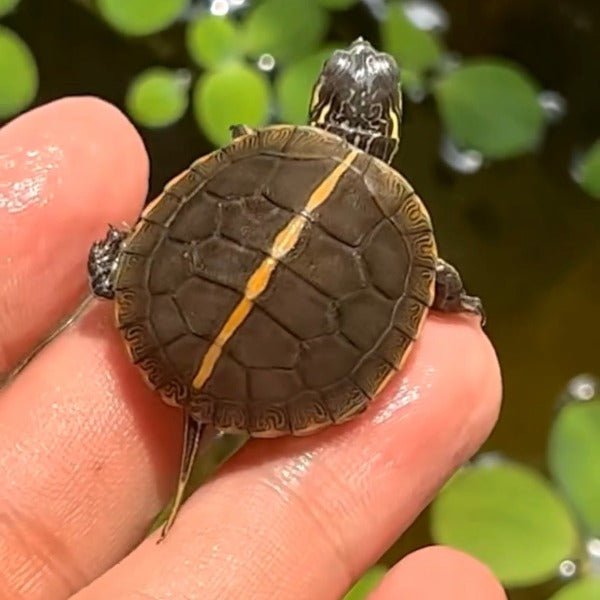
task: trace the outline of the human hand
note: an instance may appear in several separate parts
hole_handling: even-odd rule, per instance
[[[177,476],[181,436],[181,413],[161,402],[130,363],[113,322],[112,304],[96,302],[81,319],[52,342],[0,394],[0,600],[54,600],[71,597],[77,600],[192,599],[338,600],[350,585],[406,529],[453,471],[479,448],[498,417],[501,378],[493,349],[474,318],[431,315],[403,370],[364,414],[349,423],[305,438],[252,441],[186,502],[164,543],[156,545],[157,533],[144,540],[148,525],[173,492]],[[147,192],[148,159],[137,132],[115,108],[93,98],[70,98],[39,108],[13,121],[0,131],[0,373],[7,371],[74,306],[86,290],[85,265],[90,242],[103,236],[107,223],[135,222]],[[450,549],[431,547],[406,557],[387,576],[371,600],[398,598],[499,599],[506,596],[487,569],[469,557]]]

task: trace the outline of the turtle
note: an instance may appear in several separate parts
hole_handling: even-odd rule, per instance
[[[483,327],[485,316],[480,298],[467,294],[458,270],[439,256],[431,220],[423,201],[392,163],[400,143],[402,112],[400,70],[394,58],[360,37],[344,49],[335,50],[324,63],[313,87],[306,125],[272,124],[255,128],[242,124],[232,125],[230,142],[202,157],[164,186],[161,194],[146,205],[134,226],[122,230],[109,225],[105,238],[94,242],[89,251],[88,276],[93,296],[114,301],[116,323],[130,357],[152,389],[168,404],[182,408],[184,439],[179,478],[174,503],[158,540],[163,540],[176,519],[195,458],[210,432],[244,433],[254,438],[313,434],[328,426],[344,423],[364,412],[394,374],[401,370],[430,310],[479,315]]]

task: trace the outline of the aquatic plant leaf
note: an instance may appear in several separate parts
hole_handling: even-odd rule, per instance
[[[126,35],[137,36],[147,35],[158,32],[170,26],[181,14],[187,5],[189,0],[97,0],[97,9],[108,24],[116,30]]]
[[[450,135],[459,147],[480,151],[487,158],[500,159],[515,156],[534,149],[542,137],[545,122],[543,110],[538,100],[538,88],[535,82],[517,65],[496,59],[469,61],[446,75],[438,81],[434,89],[436,100],[442,117]]]
[[[357,4],[358,0],[317,0],[320,5],[330,10],[345,10],[356,4]]]
[[[186,46],[191,57],[199,66],[207,68],[216,68],[230,61],[238,59],[242,53],[239,41],[239,33],[234,22],[230,18],[204,14],[188,24],[186,32]]]
[[[218,71],[206,73],[200,77],[195,86],[193,102],[196,119],[208,139],[217,146],[227,143],[230,139],[229,125],[241,123],[251,127],[264,125],[268,117],[270,98],[270,88],[266,77],[260,72],[241,64],[233,64],[224,67]]]
[[[386,567],[382,565],[375,565],[367,571],[361,577],[347,593],[342,600],[366,600],[371,592],[376,588],[385,575],[387,571]]]
[[[597,600],[600,596],[600,577],[588,577],[588,578],[577,580],[563,587],[549,598],[549,600]]]
[[[37,65],[34,56],[25,41],[13,31],[0,25],[0,119],[10,118],[27,108],[33,101],[37,93],[39,84],[39,77]]]
[[[577,530],[569,511],[547,481],[534,470],[516,463],[500,462],[489,465],[476,465],[465,468],[438,494],[431,507],[431,532],[435,542],[448,545],[466,552],[488,565],[505,586],[533,585],[549,579],[555,574],[561,561],[572,556],[578,546]]]
[[[133,120],[142,126],[154,128],[165,127],[177,121],[185,114],[189,103],[188,96],[189,86],[187,81],[182,81],[180,73],[161,67],[151,67],[138,75],[131,81],[126,94],[125,102],[126,110]]]
[[[598,140],[587,152],[580,166],[580,173],[579,182],[582,188],[589,194],[595,198],[600,199],[600,140]]]
[[[252,9],[242,26],[244,48],[249,55],[256,58],[264,53],[271,54],[277,61],[286,62],[299,58],[308,54],[316,48],[325,36],[329,20],[328,13],[320,6],[313,1],[301,0],[266,0]]]
[[[8,14],[14,10],[18,4],[19,4],[20,0],[0,0],[0,17]]]
[[[307,122],[309,105],[313,86],[325,60],[329,57],[335,48],[331,47],[320,50],[293,63],[283,69],[275,81],[275,88],[280,120],[286,123],[303,124]]]
[[[562,408],[553,423],[549,438],[548,453],[549,468],[555,480],[572,505],[584,528],[590,536],[600,537],[600,471],[597,461],[592,457],[600,457],[600,399],[583,402],[572,402]]]
[[[433,34],[418,28],[409,20],[404,11],[400,2],[394,2],[388,8],[387,17],[381,21],[380,30],[382,45],[382,49],[392,55],[397,60],[402,71],[410,71],[413,77],[420,79],[421,75],[437,66],[442,56],[442,47],[437,37]]]

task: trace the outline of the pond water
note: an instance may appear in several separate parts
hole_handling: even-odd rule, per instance
[[[497,350],[503,372],[505,391],[501,420],[485,447],[544,469],[546,435],[554,412],[556,396],[572,377],[582,372],[600,372],[598,345],[600,338],[600,204],[580,190],[570,174],[574,157],[600,135],[600,88],[598,84],[600,8],[597,0],[455,0],[442,3],[448,15],[447,46],[463,56],[482,55],[502,56],[519,62],[547,89],[560,94],[549,97],[550,109],[564,98],[565,114],[551,128],[537,153],[472,169],[471,175],[455,172],[439,158],[444,135],[432,100],[419,103],[406,102],[402,145],[397,164],[427,203],[433,217],[441,251],[447,259],[459,265],[470,290],[483,298],[488,314],[487,330]],[[179,68],[189,63],[178,26],[149,40],[133,41],[121,38],[75,2],[23,0],[19,11],[3,21],[26,38],[39,63],[41,86],[36,104],[71,94],[96,94],[122,107],[124,91],[134,73],[157,63]],[[210,148],[189,116],[175,125],[161,131],[142,131],[152,162],[151,194],[158,193],[165,182]],[[349,40],[365,34],[365,8],[361,6],[333,21],[332,37]],[[421,519],[394,553],[422,543],[425,530]],[[515,597],[542,597],[530,591]]]

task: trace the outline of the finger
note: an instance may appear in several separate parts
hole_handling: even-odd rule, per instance
[[[97,302],[88,313],[41,352],[20,377],[0,395],[0,464],[3,472],[0,490],[0,598],[26,598],[30,600],[55,600],[67,598],[127,553],[145,534],[152,518],[157,514],[173,488],[178,461],[181,424],[179,412],[168,408],[150,391],[128,360],[113,321],[113,306]]]
[[[368,600],[394,600],[401,598],[424,600],[437,600],[441,598],[445,600],[506,600],[507,597],[502,587],[488,567],[466,554],[450,548],[438,546],[424,548],[409,555],[392,568],[386,575],[375,591],[369,596]]]
[[[86,289],[86,264],[88,249],[93,240],[104,235],[107,224],[132,220],[141,208],[147,188],[148,162],[142,141],[133,127],[119,111],[106,102],[93,98],[80,97],[60,100],[32,110],[0,129],[0,313],[0,374],[8,370],[66,314],[76,306]]]
[[[179,597],[236,598],[243,589],[245,599],[277,598],[283,600],[305,598],[339,599],[357,576],[373,563],[415,518],[449,474],[481,445],[497,418],[500,394],[499,372],[494,352],[478,327],[461,318],[446,322],[434,317],[429,319],[405,369],[365,414],[343,427],[333,427],[313,437],[258,441],[247,446],[215,479],[201,488],[188,502],[165,541],[157,546],[153,537],[75,598],[79,600],[131,597],[127,591],[156,598]]]

